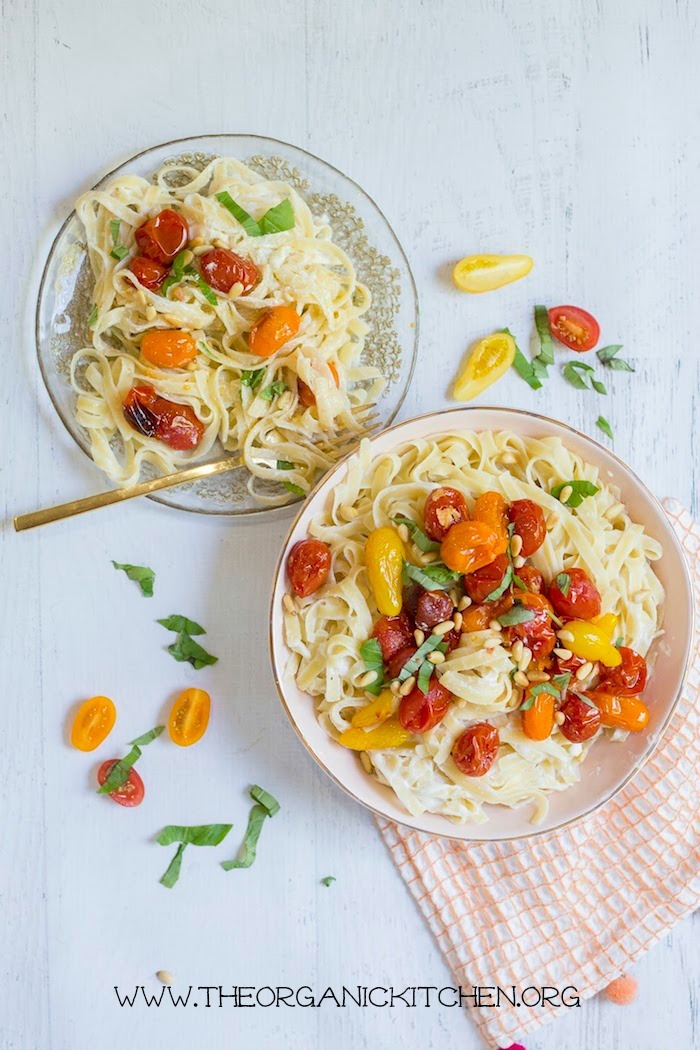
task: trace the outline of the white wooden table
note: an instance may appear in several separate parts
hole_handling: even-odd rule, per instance
[[[37,275],[51,233],[95,175],[151,143],[207,131],[257,132],[306,146],[352,176],[380,203],[407,251],[419,287],[422,315],[420,362],[403,415],[440,407],[467,343],[506,324],[526,343],[533,302],[580,302],[601,318],[604,342],[622,342],[638,371],[611,376],[609,397],[574,391],[559,376],[536,395],[512,374],[489,393],[492,403],[532,407],[591,432],[601,411],[616,430],[615,449],[661,495],[675,495],[699,512],[696,484],[700,254],[697,10],[668,0],[393,2],[208,0],[204,3],[7,0],[4,6],[3,179],[3,485],[5,516],[92,492],[101,481],[54,416],[37,375],[31,323]],[[237,526],[178,514],[145,502],[17,537],[7,525],[2,545],[3,633],[0,1048],[86,1050],[106,1042],[140,1050],[306,1047],[478,1047],[479,1039],[460,1010],[119,1009],[112,986],[158,988],[152,974],[165,967],[180,985],[446,984],[448,971],[380,841],[370,816],[353,805],[311,764],[280,711],[268,671],[265,644],[268,582],[285,524]],[[628,1011],[594,1000],[526,1042],[530,1050],[697,1046],[698,926],[687,922],[638,965],[641,999]],[[215,704],[209,735],[191,752],[157,744],[143,757],[149,804],[130,812],[93,796],[95,762],[66,745],[67,714],[76,701],[102,691],[119,703],[115,749],[162,718],[175,692],[195,682],[211,690]],[[216,865],[226,851],[189,850],[180,884],[170,893],[157,884],[171,853],[151,841],[163,824],[233,821],[232,849],[243,833],[251,781],[278,795],[284,811],[266,828],[255,868],[226,875]],[[448,281],[450,262],[476,249],[528,251],[537,263],[528,281],[484,297],[458,296]],[[177,610],[203,622],[220,663],[200,676],[171,661],[155,618]],[[152,565],[158,572],[156,597],[148,602],[110,563],[111,558]]]

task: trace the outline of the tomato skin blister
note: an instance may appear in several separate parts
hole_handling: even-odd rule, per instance
[[[424,508],[424,530],[430,539],[437,542],[443,541],[452,525],[469,519],[469,514],[465,498],[458,490],[450,487],[440,487],[432,491],[427,498]]]
[[[480,722],[468,727],[456,740],[452,750],[452,758],[460,772],[467,776],[478,777],[485,775],[493,765],[497,757],[500,741],[498,730],[488,722]]]
[[[293,590],[297,596],[304,598],[316,592],[325,581],[329,573],[331,564],[331,555],[329,547],[317,539],[307,539],[297,542],[290,550],[287,561],[287,575]]]

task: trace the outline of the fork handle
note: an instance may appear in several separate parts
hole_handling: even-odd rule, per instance
[[[142,482],[128,488],[118,488],[49,508],[14,517],[14,529],[19,532],[127,500],[205,477],[229,471],[240,466],[240,460],[230,457],[226,459],[200,465]]]

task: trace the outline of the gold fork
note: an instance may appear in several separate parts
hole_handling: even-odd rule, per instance
[[[14,520],[14,529],[19,532],[144,495],[199,479],[230,471],[243,465],[240,457],[230,456],[224,459],[202,464],[136,484],[128,488],[120,488],[96,494],[52,507],[16,516]],[[363,428],[359,431],[342,430],[330,440],[318,443],[316,447],[337,459],[351,450],[364,437],[380,428],[380,423],[369,424],[378,418],[378,413],[369,414],[374,404],[353,407],[352,413]]]

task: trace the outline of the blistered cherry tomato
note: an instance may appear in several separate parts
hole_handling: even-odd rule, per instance
[[[600,670],[601,674],[600,687],[608,692],[624,695],[633,695],[641,693],[645,689],[647,678],[647,666],[644,657],[628,647],[620,646],[619,651],[622,661],[620,665],[614,668],[601,666]]]
[[[416,625],[423,630],[430,629],[438,624],[451,619],[454,609],[453,601],[446,592],[441,590],[430,591],[424,590],[418,600],[415,617]]]
[[[399,719],[403,727],[413,733],[425,733],[434,728],[442,719],[446,713],[452,699],[452,695],[439,681],[434,673],[430,679],[426,696],[417,687],[407,696],[402,698],[399,709]]]
[[[639,732],[646,728],[650,716],[648,708],[637,695],[613,694],[599,687],[590,693],[586,694],[596,705],[600,713],[601,725],[608,727],[620,728],[633,732]]]
[[[566,305],[552,308],[548,311],[549,317],[549,324],[552,335],[567,347],[578,352],[588,351],[594,347],[598,341],[600,333],[600,327],[595,318],[588,312],[575,306]]]
[[[206,731],[208,725],[210,712],[210,697],[208,693],[198,688],[188,688],[176,700],[170,713],[168,724],[168,732],[174,743],[182,747],[188,747],[200,740]]]
[[[129,270],[133,272],[140,284],[144,287],[152,291],[157,291],[164,281],[168,273],[168,268],[160,263],[145,256],[136,256],[130,260],[128,266]]]
[[[96,696],[83,702],[75,715],[71,731],[71,743],[76,749],[86,752],[92,751],[104,741],[111,731],[116,721],[116,709],[112,700],[104,696]]]
[[[154,329],[146,332],[142,340],[140,348],[141,355],[150,363],[159,367],[180,368],[192,361],[198,354],[196,342],[189,332],[175,329]]]
[[[551,694],[541,690],[534,698],[530,707],[521,711],[522,727],[524,733],[529,739],[540,741],[547,739],[551,734],[554,724],[554,698]],[[522,703],[527,704],[532,696],[532,685],[525,690]]]
[[[487,605],[472,605],[462,612],[462,633],[486,630],[493,616],[492,610]]]
[[[128,393],[123,404],[123,412],[126,419],[133,428],[145,436],[156,438],[176,450],[186,450],[196,447],[203,435],[205,428],[190,406],[175,403],[159,396],[153,387],[146,384],[133,387]]]
[[[383,660],[386,662],[401,649],[413,644],[413,628],[409,617],[404,610],[399,616],[395,617],[382,616],[376,623],[371,635],[378,640],[382,653]]]
[[[488,722],[479,722],[468,727],[456,740],[452,750],[452,757],[458,769],[466,776],[477,777],[485,775],[495,762],[498,752],[500,741],[498,730]]]
[[[414,654],[418,650],[412,639],[411,643],[396,651],[388,661],[386,665],[388,678],[393,679],[397,677],[405,664]]]
[[[573,654],[564,661],[559,656],[554,656],[556,673],[569,673],[574,675],[577,670],[587,662],[585,658]]]
[[[263,313],[251,330],[248,339],[250,351],[258,356],[265,358],[272,356],[291,338],[298,333],[301,322],[299,314],[291,306],[277,306]]]
[[[509,564],[507,554],[501,554],[490,563],[464,576],[464,586],[468,595],[473,602],[482,603],[495,590],[501,585]]]
[[[569,741],[577,743],[586,741],[593,737],[599,729],[601,722],[601,717],[597,707],[590,705],[578,696],[571,693],[560,707],[560,711],[564,716],[564,722],[560,727],[561,732]]]
[[[144,784],[138,772],[132,768],[126,781],[121,787],[108,795],[113,800],[123,806],[132,808],[141,804],[145,794]],[[97,774],[100,786],[104,785],[117,759],[111,759],[102,763]]]
[[[472,515],[472,519],[482,521],[491,527],[498,535],[503,537],[507,536],[508,518],[508,504],[500,493],[493,491],[487,491],[476,499]]]
[[[331,566],[331,553],[329,547],[319,539],[306,539],[298,542],[294,545],[289,553],[287,561],[287,573],[292,589],[297,596],[304,598],[316,592],[326,580]]]
[[[517,595],[518,600],[525,609],[533,613],[533,617],[526,621],[507,627],[507,636],[510,644],[519,639],[531,650],[534,658],[539,661],[550,654],[558,641],[550,617],[551,607],[548,601],[543,595],[526,592],[522,592]]]
[[[570,619],[590,620],[599,615],[601,608],[601,596],[595,585],[584,570],[579,568],[571,568],[555,576],[550,584],[548,591],[548,596],[556,614],[560,617]]]
[[[521,555],[528,558],[537,551],[544,541],[547,533],[544,514],[541,507],[528,499],[515,500],[509,510],[509,518],[514,527],[514,532],[522,539]]]
[[[456,489],[449,487],[441,487],[432,491],[427,497],[424,509],[424,530],[431,540],[440,542],[444,539],[452,526],[468,519],[469,514],[466,502],[462,494]]]
[[[137,229],[135,233],[135,238],[141,255],[160,263],[167,264],[171,262],[179,252],[185,248],[189,239],[189,229],[186,220],[177,212],[172,209],[164,209]]]
[[[247,295],[260,280],[260,274],[258,268],[251,260],[244,258],[225,248],[213,248],[200,257],[200,267],[202,275],[209,285],[213,288],[227,294],[235,284],[240,283],[243,287],[240,295]]]
[[[540,594],[545,592],[545,579],[541,572],[532,566],[526,565],[515,570],[516,575],[525,585],[527,590],[533,593]]]
[[[497,556],[505,552],[508,542],[507,538],[501,538],[491,527],[480,521],[464,521],[451,527],[441,546],[441,556],[444,564],[454,571],[465,574],[473,572],[492,562]]]
[[[313,407],[316,403],[316,398],[313,392],[309,386],[301,380],[298,380],[297,389],[300,402],[306,407]],[[337,369],[333,362],[328,362],[328,367],[333,377],[336,387],[339,387],[339,377]]]

